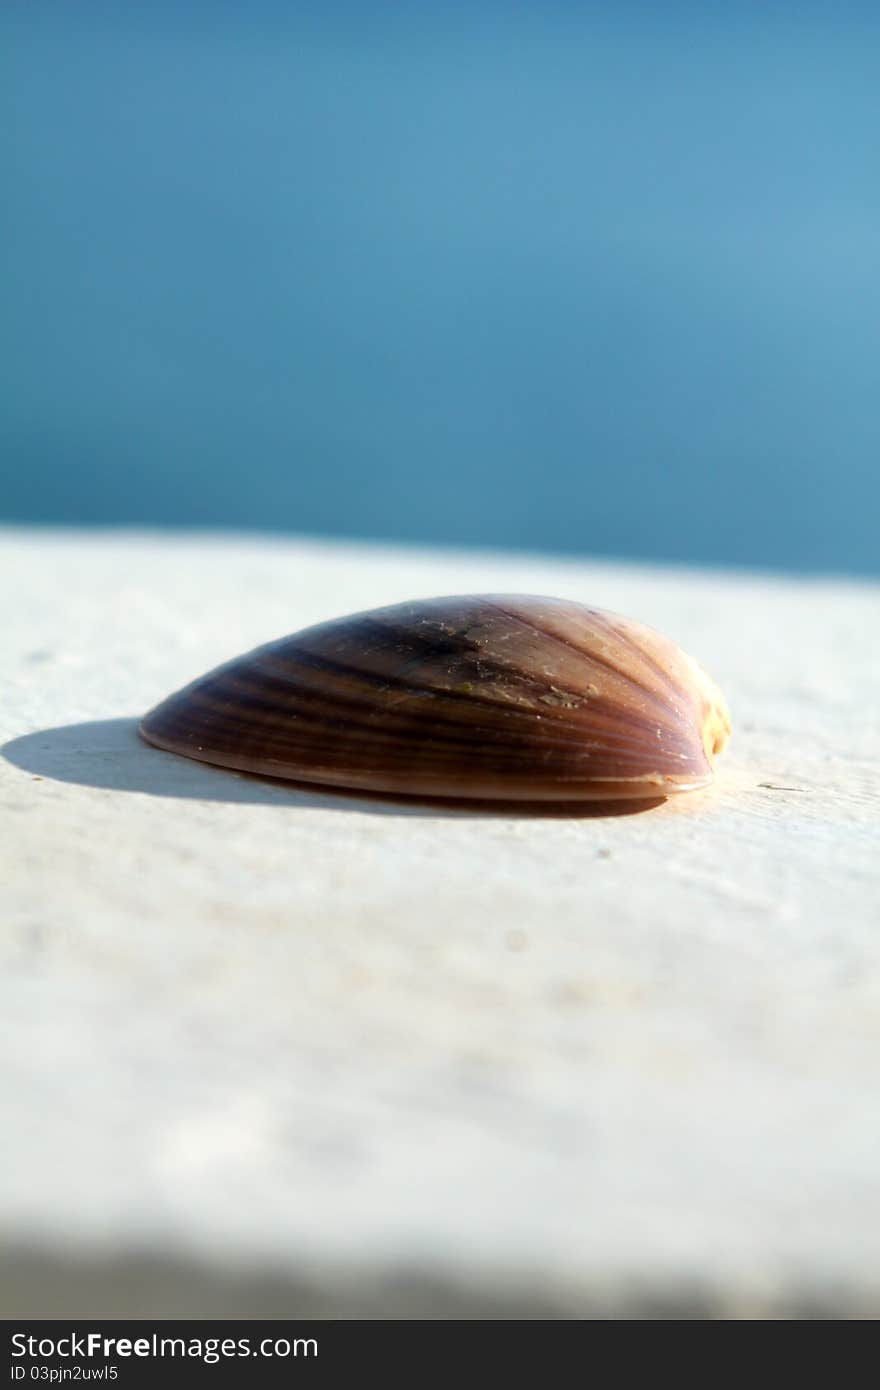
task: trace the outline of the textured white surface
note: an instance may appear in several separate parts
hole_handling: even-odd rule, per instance
[[[878,852],[880,590],[862,585],[264,540],[2,533],[3,685],[0,774],[4,1059],[1,1224],[6,1306],[29,1311],[168,1311],[180,1311],[233,1311],[210,1282],[221,1275],[254,1294],[246,1310],[406,1315],[413,1286],[430,1289],[421,1312],[630,1313],[638,1301],[732,1313],[794,1307],[854,1312],[880,1309],[880,872]],[[313,621],[404,597],[481,590],[557,593],[627,613],[666,632],[702,661],[730,698],[735,735],[716,788],[632,817],[593,818],[436,810],[286,789],[194,764],[140,745],[132,720],[160,697],[224,658]]]

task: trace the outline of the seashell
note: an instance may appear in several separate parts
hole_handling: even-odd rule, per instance
[[[527,801],[646,799],[702,788],[713,779],[713,759],[725,745],[730,725],[724,698],[698,665],[663,635],[628,619],[558,598],[489,595],[440,598],[386,607],[318,625],[256,649],[204,675],[151,710],[140,727],[144,739],[162,749],[243,772],[382,793]]]

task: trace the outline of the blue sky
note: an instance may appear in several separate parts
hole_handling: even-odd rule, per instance
[[[8,5],[2,17],[5,211],[1,516],[7,520],[241,527],[796,569],[878,573],[880,182],[877,52],[880,12],[866,6],[561,4],[329,4]]]

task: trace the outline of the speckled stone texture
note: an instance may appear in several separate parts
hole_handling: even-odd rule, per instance
[[[472,1317],[875,1316],[880,1312],[880,732],[880,589],[854,583],[407,551],[270,539],[0,532],[4,684],[0,770],[0,1009],[4,1022],[0,1179],[0,1307],[12,1315]],[[135,735],[136,718],[170,691],[228,657],[315,621],[406,598],[467,591],[552,593],[625,613],[665,632],[702,662],[729,696],[735,733],[715,787],[637,815],[525,814],[416,807],[262,783],[148,748]]]

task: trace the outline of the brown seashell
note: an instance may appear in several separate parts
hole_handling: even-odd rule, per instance
[[[143,738],[160,748],[244,772],[355,789],[425,796],[517,800],[641,800],[704,787],[713,779],[712,761],[726,743],[730,721],[722,695],[697,664],[664,636],[628,619],[561,599],[494,595],[444,598],[400,604],[321,624],[256,649],[206,674],[157,706],[140,725]]]

